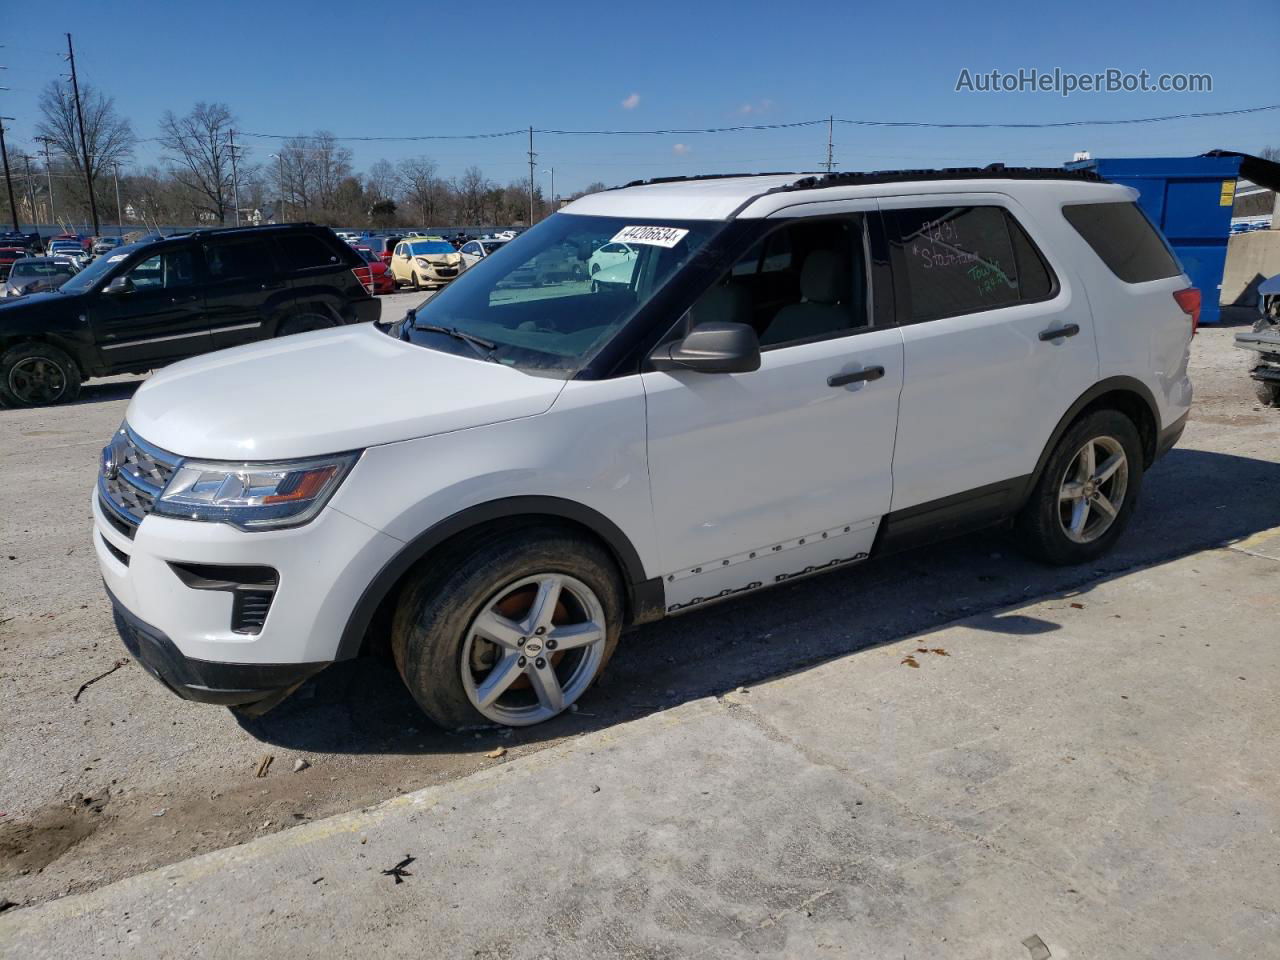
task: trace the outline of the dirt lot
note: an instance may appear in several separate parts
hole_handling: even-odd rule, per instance
[[[484,755],[500,743],[516,755],[690,699],[717,693],[1016,601],[1071,588],[1131,567],[1188,554],[1280,524],[1280,411],[1257,407],[1229,326],[1203,330],[1192,351],[1197,400],[1184,441],[1147,478],[1133,525],[1115,553],[1092,569],[1048,570],[1022,561],[998,531],[796,584],[642,629],[626,638],[604,682],[583,700],[579,711],[532,731],[448,737],[433,728],[416,710],[390,665],[372,658],[334,666],[265,718],[242,725],[226,710],[178,701],[131,662],[76,693],[126,656],[114,633],[90,546],[90,497],[100,446],[122,418],[136,380],[91,384],[73,407],[0,413],[0,726],[0,770],[0,900],[28,903],[56,897],[318,817],[376,802],[392,794],[456,778],[493,762]],[[275,758],[262,778],[255,773],[267,755]],[[311,766],[293,773],[299,757]]]

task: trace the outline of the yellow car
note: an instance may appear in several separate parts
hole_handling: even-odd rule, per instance
[[[461,256],[450,243],[442,239],[413,237],[401,240],[395,248],[390,263],[390,270],[397,285],[406,285],[415,290],[436,288],[441,287],[459,275],[464,269]]]

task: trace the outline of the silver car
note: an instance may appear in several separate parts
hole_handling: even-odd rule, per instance
[[[0,290],[0,297],[7,298],[19,297],[30,294],[55,290],[78,272],[78,267],[71,259],[60,257],[36,257],[15,260],[7,278]]]

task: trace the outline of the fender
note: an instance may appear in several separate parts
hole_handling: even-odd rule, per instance
[[[1150,412],[1155,428],[1151,449],[1147,452],[1147,467],[1157,454],[1155,445],[1162,429],[1159,408],[1149,388],[1139,380],[1126,376],[1113,376],[1097,382],[1080,396],[1070,407],[1060,420],[1050,436],[1019,499],[1016,507],[1021,508],[1039,481],[1049,458],[1062,436],[1083,410],[1103,395],[1114,392],[1128,392],[1138,396]]]
[[[631,612],[630,622],[634,624],[658,619],[664,612],[664,595],[661,578],[646,579],[642,561],[630,540],[616,524],[599,512],[574,501],[550,496],[520,496],[500,499],[470,507],[434,525],[407,543],[403,549],[383,567],[367,586],[352,611],[342,633],[334,660],[344,660],[358,656],[365,634],[379,606],[402,576],[415,564],[446,540],[469,529],[500,519],[530,515],[565,519],[584,526],[600,537],[616,558],[623,574]]]

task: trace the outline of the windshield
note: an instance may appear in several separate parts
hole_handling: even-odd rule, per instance
[[[11,275],[15,278],[65,276],[71,276],[72,272],[69,266],[46,261],[20,262],[14,264]]]
[[[455,252],[453,246],[449,243],[445,241],[415,241],[409,244],[413,255],[429,255],[446,254]]]
[[[476,264],[416,311],[415,323],[457,330],[495,345],[488,355],[494,360],[550,376],[571,378],[726,224],[721,221],[653,221],[556,213]],[[475,355],[465,343],[440,332],[407,329],[400,334],[411,342],[466,355]],[[621,237],[626,237],[636,256],[603,271],[592,255],[596,249]]]
[[[76,294],[86,292],[91,288],[110,271],[132,254],[141,244],[118,247],[110,256],[103,256],[96,259],[62,286],[62,291]]]

